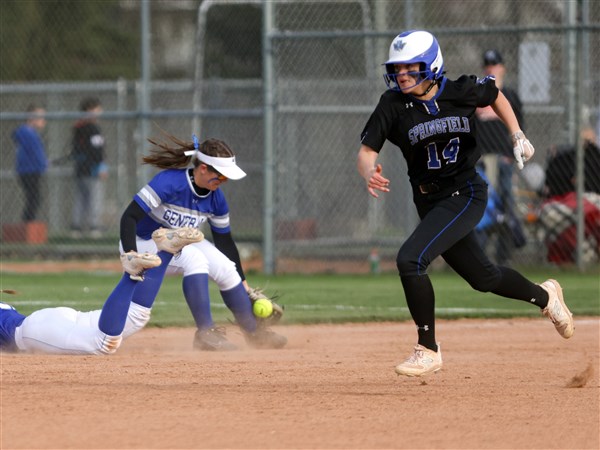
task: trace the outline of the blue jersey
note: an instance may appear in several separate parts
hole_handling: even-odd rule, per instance
[[[15,329],[20,326],[26,317],[18,312],[10,305],[0,302],[0,350],[5,350],[12,351],[17,350],[15,342]]]
[[[153,231],[160,227],[170,228],[189,227],[199,228],[204,222],[208,222],[213,232],[222,233],[230,232],[229,208],[223,193],[219,188],[214,191],[209,191],[204,195],[200,195],[194,190],[193,182],[187,169],[168,169],[159,173],[134,196],[134,200],[146,211],[147,216],[138,223],[136,233],[139,237],[150,240]]]

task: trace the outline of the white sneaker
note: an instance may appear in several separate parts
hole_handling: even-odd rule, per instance
[[[556,280],[550,279],[539,285],[548,293],[548,305],[542,310],[542,314],[547,317],[553,322],[556,329],[561,336],[566,339],[570,338],[574,332],[574,323],[572,315],[565,303],[563,297],[562,289],[559,283]]]
[[[442,357],[440,345],[438,343],[438,351],[436,352],[418,344],[414,348],[414,353],[402,363],[396,366],[395,370],[398,375],[403,375],[411,377],[418,377],[439,371],[442,367]]]
[[[123,268],[129,274],[131,279],[137,281],[144,281],[144,270],[151,268],[158,267],[162,262],[158,255],[147,253],[138,253],[134,251],[131,251],[120,256]]]
[[[203,233],[196,228],[186,227],[174,229],[159,228],[152,233],[152,238],[156,244],[159,250],[165,251],[174,254],[180,252],[184,246],[202,241],[204,237]]]

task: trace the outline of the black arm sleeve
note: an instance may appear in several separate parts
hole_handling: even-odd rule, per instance
[[[217,233],[213,232],[212,234],[215,247],[236,264],[236,269],[242,280],[245,280],[245,275],[242,266],[240,257],[239,252],[231,234],[232,233]]]
[[[125,253],[132,251],[137,251],[136,236],[136,226],[138,222],[146,216],[146,212],[134,201],[132,201],[125,210],[120,221],[120,239]]]

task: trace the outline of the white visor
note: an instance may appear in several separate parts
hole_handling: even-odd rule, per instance
[[[246,173],[236,165],[235,156],[231,157],[214,157],[206,155],[197,150],[190,151],[186,151],[184,155],[190,156],[194,156],[202,162],[212,167],[221,174],[232,180],[239,180],[246,176]]]

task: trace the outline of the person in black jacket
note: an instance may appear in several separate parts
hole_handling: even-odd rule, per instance
[[[494,187],[500,199],[500,207],[506,218],[506,223],[512,225],[505,227],[499,227],[495,244],[495,262],[499,264],[505,264],[510,258],[513,248],[525,245],[524,239],[514,240],[513,236],[523,236],[524,233],[519,219],[516,213],[515,201],[513,193],[513,180],[514,170],[513,147],[510,135],[506,127],[490,106],[476,109],[478,146],[481,153],[490,162],[488,156],[493,156],[496,164],[488,164],[489,168],[496,173],[486,173],[494,183]],[[506,85],[504,79],[507,71],[501,54],[498,50],[492,49],[484,52],[483,57],[483,69],[485,76],[494,76],[496,85],[507,99],[513,110],[521,129],[526,130],[522,110],[522,103],[517,92]]]
[[[72,215],[71,229],[74,237],[80,237],[84,230],[89,230],[91,237],[96,238],[101,236],[101,227],[100,223],[104,199],[104,182],[108,176],[108,168],[104,160],[104,150],[105,140],[97,123],[97,119],[103,110],[99,99],[91,97],[83,100],[80,106],[80,110],[87,113],[85,117],[75,123],[73,130],[72,151],[71,156],[74,161],[76,187]]]

